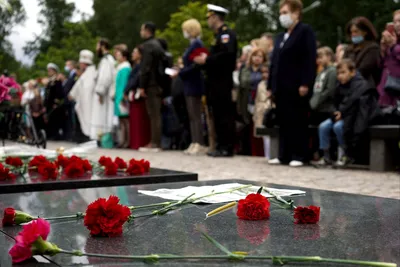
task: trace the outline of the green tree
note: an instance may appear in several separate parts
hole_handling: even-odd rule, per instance
[[[32,68],[32,71],[35,77],[38,76],[46,76],[46,67],[49,62],[52,62],[58,65],[60,68],[64,66],[65,61],[70,60],[79,60],[79,52],[84,49],[88,49],[94,52],[97,40],[92,34],[89,30],[85,22],[75,23],[67,22],[62,26],[65,30],[65,34],[63,38],[59,40],[60,47],[54,46],[49,47],[46,53],[39,53],[36,58],[35,64]]]
[[[40,52],[45,52],[51,47],[61,47],[61,41],[63,37],[67,33],[68,29],[65,28],[65,23],[71,20],[75,7],[73,3],[67,3],[66,0],[39,0],[39,6],[41,6],[40,17],[38,18],[38,22],[44,29],[43,33],[35,37],[35,40],[29,42],[25,48],[25,53],[32,55],[34,55]]]
[[[180,7],[178,12],[172,14],[168,23],[164,31],[159,31],[157,34],[158,37],[163,38],[167,41],[169,46],[169,50],[175,58],[182,55],[183,52],[188,45],[188,40],[184,39],[181,26],[183,22],[189,19],[193,18],[197,19],[200,23],[202,27],[203,34],[202,35],[202,39],[205,45],[209,47],[214,39],[214,35],[208,27],[206,18],[207,6],[199,2],[194,2]]]
[[[0,72],[6,69],[10,72],[14,72],[18,70],[20,66],[20,64],[16,59],[13,53],[12,45],[6,38],[11,34],[12,30],[16,25],[20,24],[25,21],[26,17],[25,11],[20,0],[12,0],[7,2],[7,3],[3,0],[0,9],[0,68]]]

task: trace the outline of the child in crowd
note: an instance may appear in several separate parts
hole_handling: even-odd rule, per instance
[[[319,160],[319,164],[324,165],[332,163],[330,156],[330,139],[332,128],[334,132],[339,146],[338,151],[338,160],[337,164],[340,166],[351,163],[352,161],[346,153],[346,145],[347,141],[344,134],[344,127],[346,119],[352,116],[354,111],[354,107],[357,107],[357,101],[361,92],[368,89],[368,83],[356,70],[354,62],[348,59],[343,59],[337,66],[337,79],[339,82],[337,89],[336,87],[334,104],[335,110],[332,115],[332,117],[326,120],[319,125],[319,134],[320,148],[324,154],[323,159]]]
[[[269,109],[273,107],[273,103],[271,97],[271,92],[267,90],[268,77],[269,71],[267,64],[266,64],[261,67],[262,77],[262,81],[258,85],[255,101],[255,105],[253,118],[254,126],[254,136],[256,136],[256,128],[263,127],[263,120],[265,112]],[[264,148],[264,153],[266,158],[270,159],[270,140],[269,136],[263,136]]]
[[[29,102],[29,108],[36,131],[38,132],[43,129],[45,129],[45,125],[44,116],[45,110],[42,97],[39,89],[36,85],[33,91],[33,96],[34,96]]]
[[[318,65],[322,66],[322,71],[318,75],[315,82],[314,87],[313,95],[310,101],[310,105],[313,112],[310,121],[312,125],[318,125],[322,122],[331,117],[332,112],[334,112],[334,96],[336,88],[336,69],[334,66],[334,54],[331,48],[327,47],[322,47],[317,50],[317,59]]]

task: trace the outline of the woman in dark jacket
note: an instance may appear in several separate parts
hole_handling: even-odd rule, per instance
[[[186,102],[188,112],[190,121],[190,128],[192,143],[187,150],[183,151],[187,154],[192,155],[205,154],[208,150],[205,146],[203,134],[203,128],[201,119],[202,107],[202,103],[201,98],[204,93],[204,78],[200,68],[196,67],[191,56],[195,50],[203,48],[203,44],[200,38],[202,31],[200,23],[196,19],[191,19],[184,22],[182,26],[183,33],[185,38],[190,40],[190,45],[183,55],[184,68],[180,70],[179,75],[183,82]]]
[[[289,163],[291,167],[297,167],[302,166],[307,159],[308,141],[308,122],[309,100],[311,96],[316,73],[316,40],[315,35],[310,26],[304,24],[300,21],[303,7],[301,0],[287,0],[280,3],[280,23],[288,31],[278,34],[276,38],[270,69],[270,78],[268,82],[268,87],[272,92],[276,100],[277,113],[279,120],[279,136],[280,140],[279,149],[279,158],[273,159],[268,162],[271,164]]]
[[[366,80],[374,87],[379,83],[380,75],[379,65],[380,63],[380,48],[377,42],[378,36],[373,24],[365,17],[356,17],[349,22],[346,28],[347,34],[353,44],[349,45],[343,57],[352,60],[355,64],[357,69]]]
[[[133,51],[132,56],[132,60],[134,65],[130,74],[127,86],[126,86],[124,94],[126,99],[130,100],[130,109],[129,113],[130,123],[129,121],[130,129],[130,147],[136,150],[144,146],[150,142],[150,124],[148,115],[146,107],[146,103],[142,97],[141,99],[139,94],[136,94],[139,87],[139,82],[141,63],[142,56],[143,50],[142,46],[137,46]]]

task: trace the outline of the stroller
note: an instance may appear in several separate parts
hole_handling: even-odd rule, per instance
[[[3,146],[5,146],[5,140],[7,139],[12,141],[34,146],[45,149],[47,145],[47,140],[46,133],[44,129],[37,130],[30,114],[27,113],[22,106],[10,106],[3,109],[0,113],[0,134],[2,141]],[[27,132],[27,125],[31,126],[30,127],[30,133]]]

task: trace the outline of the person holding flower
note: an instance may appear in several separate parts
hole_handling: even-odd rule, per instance
[[[182,79],[183,83],[187,109],[189,114],[191,138],[192,142],[189,147],[189,148],[184,151],[185,154],[193,155],[204,154],[207,152],[207,147],[205,147],[201,117],[202,109],[202,103],[201,98],[204,94],[204,78],[200,68],[199,69],[193,61],[193,55],[200,51],[206,51],[200,38],[202,33],[201,25],[197,19],[189,19],[182,24],[182,27],[184,38],[190,40],[190,45],[186,50],[182,57],[184,66],[178,73],[179,77]]]

